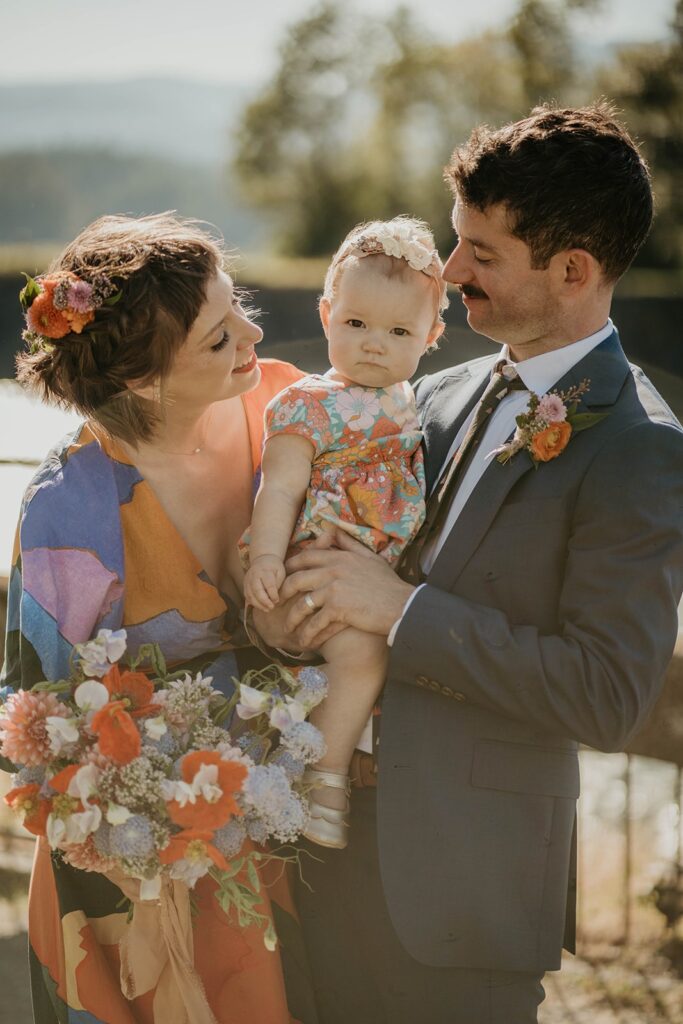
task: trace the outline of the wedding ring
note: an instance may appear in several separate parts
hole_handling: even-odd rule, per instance
[[[317,610],[317,607],[311,595],[311,592],[307,592],[304,597],[304,603],[310,612],[313,612]]]

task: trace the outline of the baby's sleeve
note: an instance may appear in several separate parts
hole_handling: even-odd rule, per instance
[[[314,448],[314,457],[319,455],[328,448],[332,440],[330,425],[330,416],[324,403],[325,392],[318,394],[315,389],[306,388],[295,383],[278,394],[267,406],[265,412],[265,427],[264,442],[278,434],[295,434],[303,437],[310,441]]]

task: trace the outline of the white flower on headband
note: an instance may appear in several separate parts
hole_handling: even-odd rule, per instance
[[[371,235],[363,236],[358,240],[358,247],[365,255],[381,253],[397,258],[404,259],[413,270],[420,271],[425,271],[431,266],[436,251],[429,249],[415,237],[409,225],[399,225],[390,230],[383,227]]]

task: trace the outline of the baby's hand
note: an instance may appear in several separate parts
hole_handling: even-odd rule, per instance
[[[286,572],[283,561],[276,556],[267,554],[259,556],[251,562],[250,567],[245,574],[244,585],[245,598],[247,603],[266,612],[270,611],[279,603],[279,589],[286,577]]]

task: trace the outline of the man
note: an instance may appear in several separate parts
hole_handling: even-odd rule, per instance
[[[628,365],[609,315],[612,291],[647,236],[653,211],[648,171],[630,137],[605,105],[577,110],[535,109],[529,118],[496,131],[480,127],[454,155],[446,173],[455,198],[453,221],[458,240],[443,275],[460,289],[471,328],[504,345],[501,353],[421,379],[416,390],[424,428],[430,502],[427,534],[417,539],[400,579],[382,560],[338,535],[338,550],[308,550],[291,559],[285,592],[292,600],[286,625],[308,646],[341,622],[388,636],[391,653],[379,724],[377,785],[354,789],[348,850],[319,852],[304,873],[314,892],[302,888],[300,906],[325,1024],[447,1024],[526,1024],[537,1019],[543,971],[559,969],[562,945],[574,949],[575,803],[579,790],[577,744],[620,751],[652,709],[677,635],[677,606],[683,587],[683,430],[642,372]],[[531,429],[499,459],[491,453],[510,443],[520,414]],[[551,394],[538,411],[533,397]]]

